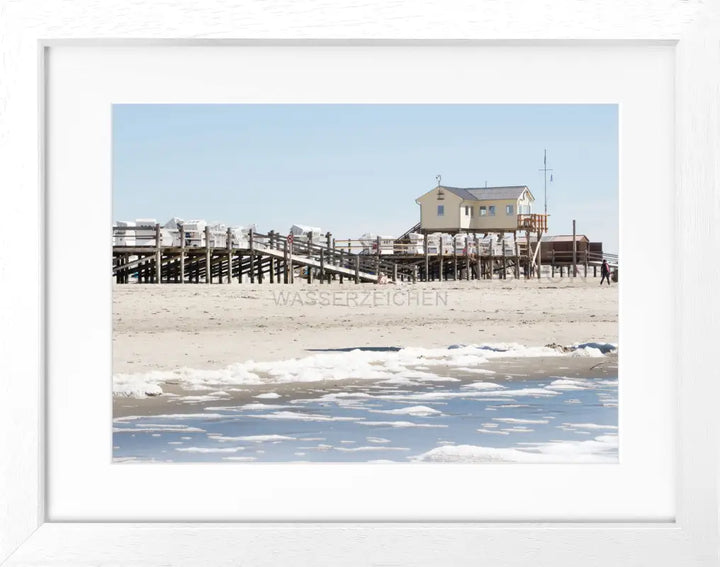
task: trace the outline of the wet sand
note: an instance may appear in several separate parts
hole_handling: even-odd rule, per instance
[[[233,406],[262,401],[255,396],[270,393],[278,394],[283,403],[317,396],[318,390],[367,388],[383,380],[341,380],[331,381],[254,385],[243,385],[236,388],[221,386],[215,389],[187,390],[177,384],[162,383],[163,395],[137,399],[120,397],[114,399],[114,417],[196,413],[205,407],[220,406]],[[490,382],[506,381],[515,378],[543,380],[552,377],[562,377],[574,379],[589,379],[618,376],[618,355],[614,353],[601,358],[569,357],[497,358],[482,364],[481,368],[496,372],[491,375],[477,375],[464,379],[462,383],[480,380]],[[219,390],[229,394],[216,401],[202,401],[192,402],[184,398],[189,395],[200,396]],[[451,370],[436,366],[435,371],[441,374],[452,374]],[[269,403],[275,403],[275,399],[264,399]]]

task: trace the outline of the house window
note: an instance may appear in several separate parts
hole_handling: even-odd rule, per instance
[[[495,216],[495,206],[489,206],[489,215],[491,216]]]
[[[511,205],[506,205],[506,215],[512,215],[513,213],[513,205],[509,204]]]
[[[438,205],[437,208],[437,216],[444,216],[444,205]]]
[[[479,211],[480,209],[480,216],[484,216],[487,215],[487,208],[484,206],[480,206]]]
[[[465,206],[465,216],[472,216],[472,207],[470,206]]]

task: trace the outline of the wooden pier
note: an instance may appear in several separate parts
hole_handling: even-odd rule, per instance
[[[217,241],[206,228],[202,245],[189,245],[182,227],[173,245],[164,245],[160,224],[150,228],[113,226],[113,276],[117,283],[257,283],[290,284],[300,280],[320,283],[341,282],[367,283],[468,280],[542,277],[541,266],[550,266],[550,276],[578,275],[578,266],[584,267],[585,277],[592,266],[594,276],[604,256],[585,251],[583,255],[542,257],[537,241],[526,240],[519,244],[516,232],[511,240],[502,233],[495,235],[487,242],[488,233],[454,235],[448,244],[440,237],[438,247],[430,246],[428,235],[424,235],[421,250],[402,237],[389,243],[378,237],[375,242],[355,239],[335,240],[329,232],[319,242],[271,231],[264,234],[250,230],[243,242],[236,242],[231,229],[227,230],[225,246],[207,245]],[[124,236],[129,231],[143,235],[133,237],[130,246]]]

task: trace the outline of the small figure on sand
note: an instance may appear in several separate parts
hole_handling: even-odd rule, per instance
[[[600,284],[602,285],[605,279],[607,280],[608,285],[610,285],[610,277],[611,273],[610,268],[606,259],[604,259],[601,266],[601,280]]]

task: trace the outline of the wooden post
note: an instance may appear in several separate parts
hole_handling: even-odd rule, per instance
[[[438,247],[439,255],[439,264],[438,268],[439,270],[438,275],[439,281],[443,282],[444,278],[444,238],[440,234],[439,243],[439,249]]]
[[[227,282],[229,285],[232,281],[232,231],[230,227],[228,227],[227,232],[227,259],[228,267]]]
[[[587,248],[584,253],[584,277],[587,278],[588,268],[588,257]]]
[[[289,282],[288,263],[288,243],[286,238],[283,243],[283,250],[284,272],[284,283],[287,284],[291,282]]]
[[[597,266],[595,265],[593,265],[593,277],[596,278],[597,276]]]
[[[494,255],[495,239],[495,234],[492,232],[490,241],[489,258],[489,271],[488,275],[489,279],[493,279],[494,275],[494,265],[495,259]]]
[[[507,273],[507,260],[506,256],[505,243],[504,232],[500,232],[500,241],[502,249],[502,262],[503,268],[502,275],[502,279],[506,279]]]
[[[417,283],[418,269],[417,264],[413,265],[412,274],[412,283]]]
[[[423,235],[424,258],[425,276],[425,282],[429,281],[429,264],[428,241],[428,234],[426,231]]]
[[[395,282],[397,281],[398,272],[397,263],[393,263],[393,268],[392,281]]]
[[[375,272],[377,277],[379,278],[380,274],[380,266],[381,244],[381,240],[380,236],[376,236],[376,251]]]
[[[339,263],[340,267],[345,268],[344,250],[340,250],[339,253]],[[344,280],[344,276],[342,272],[340,272],[339,277],[340,284],[343,284]],[[335,249],[335,242],[333,239],[333,249]]]
[[[212,266],[212,255],[210,247],[210,230],[207,225],[204,232],[205,238],[206,260],[205,264],[206,270],[206,283],[209,284],[212,282],[212,276],[211,272]]]
[[[531,266],[531,261],[532,257],[531,252],[530,233],[529,230],[526,230],[526,241],[527,261],[525,273],[525,278],[528,279],[530,278]]]
[[[294,283],[294,272],[293,259],[294,239],[288,243],[288,266],[287,268],[289,272],[289,283]]]
[[[155,228],[156,249],[155,256],[156,271],[155,274],[155,283],[160,284],[162,279],[162,259],[161,242],[161,238],[160,225],[156,223]]]
[[[470,274],[470,234],[467,234],[465,242],[464,252],[465,254],[465,279],[469,281],[471,277]]]
[[[186,250],[185,252],[186,245],[186,241],[184,228],[183,224],[179,224],[178,226],[180,233],[180,246],[181,250],[180,255],[180,283],[185,284],[185,264]]]
[[[542,257],[542,253],[541,240],[542,232],[538,231],[537,236],[537,276],[539,280],[541,277]]]
[[[269,257],[269,283],[275,283],[275,257],[271,255]],[[268,234],[269,243],[268,244],[269,249],[274,250],[275,248],[275,230],[270,230]],[[261,260],[262,263],[262,257]]]
[[[319,262],[320,260],[320,282],[321,284],[325,282],[325,278],[324,259],[324,250],[322,247],[320,250]]]
[[[480,242],[476,233],[474,236],[476,251],[476,264],[477,262],[476,271],[476,279],[480,279],[483,277],[482,272],[482,259]]]
[[[325,236],[326,238],[326,248],[330,249],[334,247],[331,245],[332,239],[332,234],[328,231]]]
[[[555,272],[555,252],[554,247],[552,251],[551,262],[551,277],[554,278]]]
[[[453,263],[454,281],[458,281],[458,275],[457,254],[457,234],[453,236]]]
[[[360,255],[356,253],[355,258],[355,283],[358,284],[360,283],[359,273],[360,261]]]
[[[576,231],[576,221],[577,220],[573,219],[573,241],[572,245],[573,255],[573,277],[577,277],[577,254]]]
[[[517,239],[517,230],[514,233],[514,242],[515,264],[515,278],[518,279],[520,278],[520,262],[519,249]]]
[[[249,269],[250,283],[253,284],[255,283],[254,262],[254,230],[251,228],[249,231]]]

